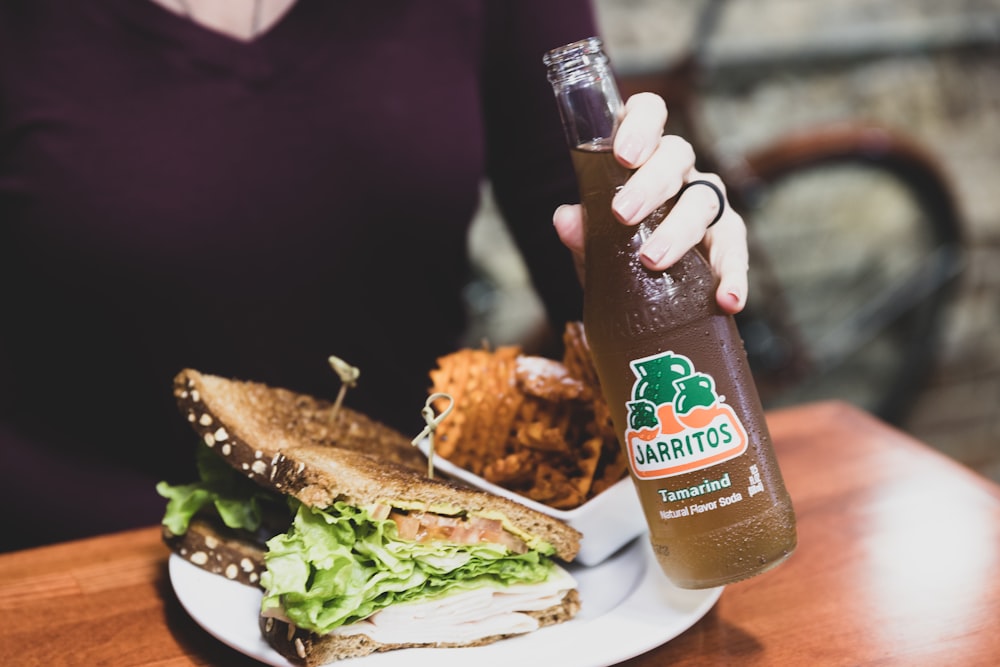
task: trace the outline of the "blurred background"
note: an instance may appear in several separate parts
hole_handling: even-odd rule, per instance
[[[914,142],[935,163],[956,203],[962,238],[961,268],[945,299],[936,333],[926,337],[927,349],[901,362],[928,366],[905,382],[906,406],[889,416],[902,429],[1000,483],[1000,0],[841,0],[821,3],[804,0],[730,0],[719,4],[714,28],[700,39],[695,37],[708,0],[595,0],[608,54],[620,74],[637,80],[671,70],[697,45],[701,54],[695,115],[702,131],[711,138],[711,150],[720,160],[738,162],[741,157],[811,128],[847,121],[885,126]],[[467,342],[475,346],[485,338],[495,345],[536,340],[542,334],[541,310],[517,255],[495,217],[487,185],[483,207],[470,240],[470,250],[481,276],[468,290],[472,321]],[[824,393],[869,407],[862,384],[876,385],[884,371],[869,362],[864,373],[851,372],[852,382],[826,383]],[[901,226],[867,245],[886,263],[901,252],[913,234]],[[811,282],[798,272],[795,283],[814,285],[804,291],[806,300],[822,306],[833,302],[837,288],[826,275]],[[840,229],[838,235],[873,240],[870,220]],[[898,352],[891,339],[865,347],[868,357],[890,357]],[[772,402],[772,407],[812,398],[809,391],[793,391]],[[818,192],[807,195],[814,207],[825,199],[821,178]],[[773,239],[792,237],[787,218]],[[836,197],[825,207],[849,209]],[[797,224],[812,224],[806,215]],[[808,260],[797,271],[810,269]]]

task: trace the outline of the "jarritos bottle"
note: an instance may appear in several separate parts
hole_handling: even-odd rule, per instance
[[[633,228],[617,222],[611,210],[612,196],[631,174],[612,154],[612,140],[623,106],[599,39],[592,38],[550,51],[544,58],[559,107],[577,175],[585,214],[585,330],[600,380],[648,522],[653,549],[666,575],[683,588],[706,588],[730,583],[761,573],[786,559],[797,545],[794,512],[773,453],[763,412],[734,320],[716,305],[716,279],[702,255],[694,249],[665,272],[650,271],[641,264],[638,253],[643,241],[669,209],[669,204]]]

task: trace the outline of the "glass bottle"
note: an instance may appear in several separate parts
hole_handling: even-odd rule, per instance
[[[544,57],[576,171],[585,217],[585,275],[584,326],[601,384],[647,520],[654,553],[667,576],[680,588],[707,588],[730,583],[764,572],[786,559],[796,547],[795,515],[775,458],[763,412],[734,319],[720,309],[715,300],[717,280],[703,256],[695,248],[664,272],[648,270],[638,259],[642,243],[672,207],[671,201],[634,227],[619,223],[611,210],[612,199],[631,174],[612,154],[612,140],[624,109],[600,39],[590,38],[549,51]]]

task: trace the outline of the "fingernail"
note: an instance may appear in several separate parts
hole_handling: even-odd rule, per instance
[[[660,246],[653,243],[648,243],[640,249],[640,258],[644,260],[647,265],[651,267],[658,265],[661,260],[665,257],[669,249],[669,245]]]
[[[618,157],[626,163],[631,166],[635,165],[640,155],[641,147],[639,144],[630,138],[625,138],[618,147]]]
[[[641,198],[632,196],[629,191],[622,189],[615,197],[612,203],[612,208],[621,220],[628,222],[632,222],[634,218],[641,208],[643,202]]]
[[[727,296],[731,299],[733,303],[733,307],[738,308],[742,306],[743,301],[743,297],[740,291],[734,288],[731,288],[726,291]]]

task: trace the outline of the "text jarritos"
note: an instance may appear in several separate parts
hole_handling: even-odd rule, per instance
[[[747,449],[748,439],[745,429],[732,408],[716,392],[713,377],[696,371],[691,360],[683,355],[669,351],[632,361],[630,366],[636,378],[627,406],[628,424],[625,433],[630,465],[635,475],[642,479],[654,479],[691,472],[707,468],[739,456]]]

